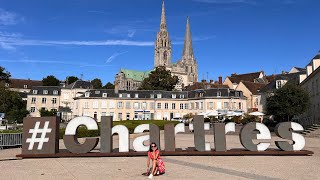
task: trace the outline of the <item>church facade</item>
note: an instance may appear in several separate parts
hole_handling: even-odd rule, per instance
[[[160,30],[157,34],[157,37],[155,42],[154,57],[154,68],[161,66],[167,67],[165,68],[171,71],[171,73],[179,78],[179,81],[175,87],[177,90],[181,90],[185,86],[191,85],[198,81],[198,67],[197,62],[194,56],[190,26],[189,18],[187,18],[186,28],[182,58],[173,64],[171,60],[172,54],[172,45],[167,28],[166,20],[165,5],[163,0],[162,6],[162,10],[160,26]],[[144,72],[140,71],[129,70],[121,68],[119,72],[115,78],[115,86],[116,90],[134,90],[138,89],[142,82],[144,78],[148,77],[148,75],[151,71]]]

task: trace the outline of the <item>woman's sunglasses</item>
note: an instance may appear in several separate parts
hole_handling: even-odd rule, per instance
[[[153,147],[157,147],[155,146],[150,146]]]

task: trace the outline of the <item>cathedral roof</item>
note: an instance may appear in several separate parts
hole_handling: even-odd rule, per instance
[[[125,78],[132,79],[136,81],[143,81],[143,79],[147,77],[151,71],[142,71],[130,70],[122,68],[120,70],[121,74],[122,72],[125,76]]]

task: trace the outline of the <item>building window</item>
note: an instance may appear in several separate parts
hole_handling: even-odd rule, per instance
[[[184,104],[182,103],[180,103],[180,109],[184,109]]]
[[[38,91],[37,90],[33,90],[33,94],[37,94]]]
[[[172,103],[172,109],[175,109],[176,108],[176,104],[174,103]]]
[[[217,97],[221,97],[221,91],[218,91],[217,93]]]
[[[134,104],[134,109],[139,109],[140,107],[140,103],[136,102]]]
[[[5,83],[5,87],[9,87],[11,85],[9,83]]]
[[[31,107],[30,112],[33,113],[35,112],[35,107]]]
[[[54,90],[53,93],[54,95],[58,95],[58,91],[56,90]]]
[[[194,109],[195,108],[194,103],[190,103],[191,109]]]
[[[28,87],[28,85],[24,85],[24,89],[27,89]]]
[[[101,108],[105,108],[103,109],[107,108],[107,101],[104,101],[104,99],[101,103]]]
[[[238,97],[240,96],[240,93],[237,91],[236,90],[235,96]]]
[[[120,120],[121,122],[122,118],[122,113],[118,113],[118,120]]]
[[[100,94],[100,91],[95,91],[95,94]]]
[[[151,109],[155,109],[155,106],[154,108],[155,104],[154,102],[150,102],[150,107]]]
[[[154,98],[154,94],[150,94],[150,98]]]
[[[46,104],[46,98],[42,98],[42,104]]]
[[[94,109],[98,109],[98,101],[94,101],[93,103],[93,107]]]
[[[161,109],[161,103],[157,103],[157,109]]]
[[[176,98],[176,94],[172,94],[172,99],[175,99]]]
[[[157,98],[162,98],[162,95],[161,94],[157,94]]]
[[[110,101],[110,107],[108,108],[113,109],[115,108],[115,102],[114,101]]]
[[[103,93],[102,96],[103,97],[105,98],[109,95],[107,93]]]
[[[56,104],[57,102],[57,98],[53,98],[52,100],[52,104]]]
[[[229,105],[229,103],[228,102],[224,102],[224,108],[227,109],[228,109]]]
[[[64,98],[65,100],[69,99],[69,94],[67,93],[64,94]]]
[[[185,95],[184,94],[180,94],[180,99],[184,99],[185,97]]]
[[[142,104],[142,109],[145,109],[143,110],[147,109],[147,104],[148,103],[144,102]]]
[[[106,112],[102,112],[101,115],[102,116],[106,116]]]
[[[36,102],[36,98],[34,97],[32,97],[31,104],[35,104]]]
[[[130,98],[130,94],[127,94],[127,98]]]
[[[119,94],[119,98],[122,98],[122,94]]]
[[[168,109],[168,103],[164,103],[166,104],[164,105],[165,109]]]
[[[122,109],[123,107],[123,102],[118,102],[118,106],[117,107],[118,109]]]
[[[131,103],[130,102],[126,102],[126,109],[130,109],[131,107]]]
[[[199,109],[199,102],[195,102],[195,109]]]
[[[135,98],[138,98],[139,96],[139,94],[135,94]]]
[[[90,92],[86,92],[85,95],[85,97],[90,97]]]
[[[48,94],[48,90],[43,90],[43,94]]]
[[[85,102],[84,107],[86,109],[90,108],[89,107],[89,103],[87,102]]]
[[[203,102],[200,102],[200,109],[203,109],[204,105],[203,107]]]
[[[189,106],[188,108],[189,104],[187,103],[185,103],[185,109],[189,109]]]
[[[208,104],[209,108],[208,106],[209,109],[214,109],[214,102],[209,102],[209,106]]]

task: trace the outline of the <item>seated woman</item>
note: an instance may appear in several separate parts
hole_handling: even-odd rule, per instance
[[[147,170],[150,174],[148,178],[151,179],[152,179],[153,176],[159,174],[164,174],[165,172],[165,165],[160,156],[159,151],[157,147],[156,143],[151,143],[150,146],[148,153],[148,157],[147,166],[148,170]],[[150,160],[152,160],[152,166],[151,173],[149,167],[150,165]]]

